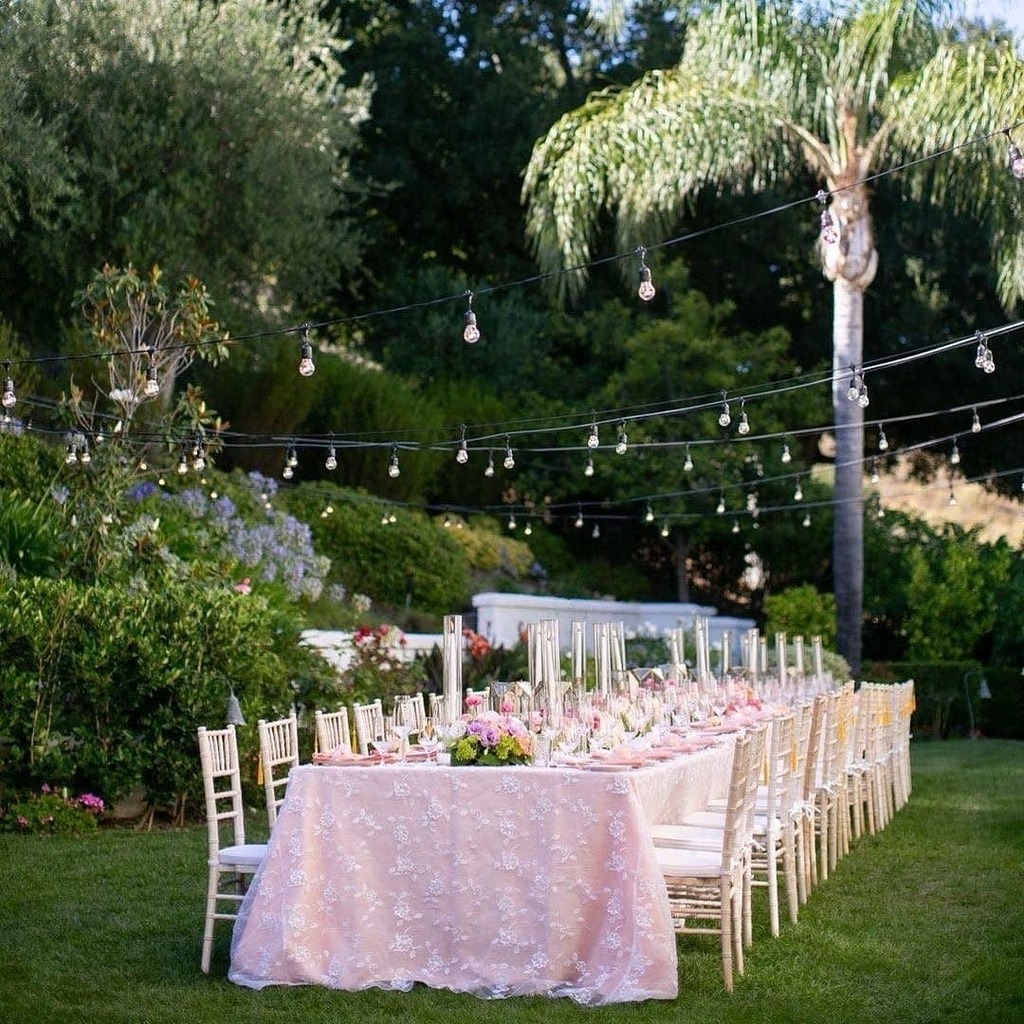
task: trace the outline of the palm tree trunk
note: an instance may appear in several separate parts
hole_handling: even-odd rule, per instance
[[[839,653],[847,660],[854,675],[860,674],[864,562],[863,547],[863,489],[864,411],[858,401],[847,399],[851,366],[861,367],[863,343],[863,305],[864,287],[841,276],[834,279],[833,346],[833,404],[836,441],[835,464],[835,497],[833,543],[833,582],[837,613],[837,644]]]

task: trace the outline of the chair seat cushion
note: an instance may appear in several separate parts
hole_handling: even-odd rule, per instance
[[[652,827],[650,833],[656,846],[716,851],[720,854],[724,839],[723,828],[712,825],[708,827],[700,827],[688,824],[677,825],[661,825]]]
[[[230,846],[221,848],[219,852],[219,863],[223,865],[232,865],[256,867],[260,864],[266,852],[266,844],[246,844],[244,845]]]
[[[722,853],[713,851],[684,849],[656,846],[655,851],[659,867],[666,878],[716,878],[722,875]]]

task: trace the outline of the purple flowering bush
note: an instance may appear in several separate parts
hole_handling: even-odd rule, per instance
[[[91,793],[84,793],[76,797],[71,797],[66,790],[59,790],[44,783],[39,792],[24,800],[12,802],[0,816],[0,828],[7,831],[40,834],[75,834],[96,829],[99,817],[105,809],[104,800]]]

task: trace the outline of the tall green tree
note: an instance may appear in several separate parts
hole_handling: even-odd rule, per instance
[[[837,441],[833,562],[839,648],[856,673],[860,663],[863,595],[863,492],[864,408],[847,397],[852,368],[863,365],[864,296],[879,263],[871,217],[870,175],[957,146],[941,165],[927,159],[903,170],[906,187],[916,197],[969,211],[988,225],[1001,298],[1008,308],[1024,295],[1024,242],[1017,227],[1024,208],[1024,196],[1005,169],[1005,141],[991,134],[1019,119],[1024,67],[1008,43],[953,38],[946,27],[955,5],[939,0],[880,0],[825,9],[732,0],[707,9],[690,25],[681,61],[670,69],[650,73],[628,88],[604,90],[564,117],[535,146],[524,182],[529,232],[542,267],[551,270],[588,263],[605,213],[613,213],[617,243],[623,251],[668,232],[702,190],[766,190],[810,172],[827,190],[836,237],[817,251],[822,270],[833,286],[833,415]],[[581,285],[581,274],[558,278],[567,290]],[[987,135],[987,144],[962,145]]]
[[[0,4],[0,98],[12,100],[12,116],[0,132],[0,241],[6,255],[0,266],[0,307],[32,348],[49,351],[73,312],[73,297],[102,265],[161,266],[172,280],[195,274],[217,295],[221,314],[236,332],[300,304],[319,302],[357,262],[360,245],[354,210],[362,194],[348,166],[359,122],[366,116],[369,90],[363,83],[342,86],[344,44],[313,0],[224,0],[215,4],[192,0],[22,0]]]

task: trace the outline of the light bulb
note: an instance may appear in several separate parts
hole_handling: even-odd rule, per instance
[[[146,375],[146,379],[143,391],[145,396],[149,398],[155,397],[159,394],[160,388],[159,382],[157,376],[157,369],[155,363],[151,360],[147,368]]]
[[[389,524],[394,524],[397,518],[395,512],[390,512],[388,516],[388,520]]]
[[[596,449],[600,444],[598,428],[596,422],[591,426],[587,439],[587,447],[591,449]]]
[[[718,418],[718,422],[721,427],[725,428],[729,426],[731,422],[731,417],[729,405],[723,392],[723,401],[721,410]]]
[[[198,472],[202,472],[206,466],[206,462],[204,457],[201,453],[193,462],[193,468]]]
[[[380,523],[381,521],[381,525],[388,525],[389,519],[387,512],[386,511],[382,513]]]
[[[463,334],[463,340],[468,344],[475,344],[480,340],[481,334],[477,324],[476,314],[470,307],[465,314],[465,324]]]
[[[600,537],[600,529],[599,525],[595,523],[592,532],[592,536],[595,540]]]
[[[291,466],[286,464],[282,471],[282,475],[283,479],[289,480],[293,478],[294,474],[294,470]]]
[[[726,507],[724,500],[724,496],[720,496],[718,503],[716,507],[716,513],[720,515],[725,513]]]
[[[781,456],[781,462],[784,464],[788,464],[791,462],[792,458],[790,450],[787,444],[783,444],[783,450]]]
[[[325,467],[328,471],[332,471],[336,469],[338,464],[337,461],[335,448],[332,444],[329,448],[327,457],[325,461]]]
[[[584,521],[581,510],[580,512],[579,510],[574,524],[577,529],[582,528],[584,524]]]
[[[524,535],[528,536],[532,534],[532,525],[528,522],[524,529]]]
[[[669,529],[667,524],[663,524],[661,528],[660,533],[661,537],[666,538],[669,536]]]
[[[296,450],[293,446],[287,453],[286,462],[287,466],[294,469],[298,464],[298,459]]]
[[[495,470],[493,459],[493,453],[490,453],[488,463],[484,471],[485,477],[493,477]]]
[[[446,514],[443,521],[443,527],[447,529],[451,528],[452,522],[450,515]]]
[[[953,465],[957,465],[961,462],[961,457],[956,439],[954,440],[950,457],[950,463]]]
[[[949,506],[956,506],[957,502],[955,495],[951,489],[949,496],[948,502]]]
[[[648,503],[645,515],[645,522],[650,523],[654,521],[654,514],[650,505]]]
[[[839,236],[833,219],[829,210],[826,209],[822,211],[820,219],[820,235],[822,243],[826,245],[834,245],[838,240]]]
[[[72,465],[78,462],[76,447],[73,442],[67,445],[65,460],[66,465]]]
[[[690,452],[689,444],[687,446],[683,468],[685,472],[693,471],[694,465]]]
[[[977,410],[973,410],[973,414],[971,428],[971,433],[979,433],[981,430],[981,422]]]
[[[1005,130],[1009,144],[1008,149],[1008,162],[1011,173],[1016,180],[1024,180],[1024,156],[1019,148],[1012,140],[1009,135],[1009,131]]]
[[[851,375],[846,394],[847,399],[852,402],[857,400],[860,392],[860,379],[854,367],[850,366]]]
[[[868,407],[870,403],[866,382],[862,381],[858,393],[857,400],[858,404],[862,409]]]
[[[974,333],[978,343],[975,360],[975,366],[980,369],[983,368],[986,361],[988,351],[986,338],[982,331],[978,330]]]
[[[390,478],[394,479],[399,477],[401,472],[397,452],[393,451],[390,457],[388,469],[387,471]]]
[[[517,527],[516,521],[514,515],[515,514],[510,514],[507,526],[510,531],[514,531]]]
[[[732,534],[737,534],[741,531],[737,520],[734,520],[731,529]]]
[[[638,295],[640,299],[646,302],[650,301],[655,297],[656,291],[652,281],[652,277],[650,269],[646,265],[642,265],[639,274],[639,280]]]
[[[885,452],[889,447],[889,443],[883,428],[880,428],[878,440],[878,450]]]
[[[593,476],[595,471],[594,462],[592,457],[588,457],[584,470],[584,476],[589,478]]]
[[[9,374],[9,363],[5,364],[7,371],[2,398],[2,406],[6,409],[12,408],[16,402],[16,398],[13,379]]]
[[[747,510],[753,513],[758,509],[758,495],[754,492],[752,492],[747,495],[746,502],[746,506]]]
[[[514,454],[507,440],[505,455],[503,461],[503,467],[507,470],[512,470],[515,466],[515,461]]]
[[[794,501],[798,502],[802,501],[804,496],[801,485],[797,482],[793,497]]]
[[[879,481],[879,474],[877,468],[877,464],[876,460],[872,459],[871,466],[871,475],[870,479],[872,484],[877,484]]]
[[[883,506],[879,505],[876,515],[877,519],[881,519],[885,517],[885,512]]]
[[[467,442],[463,439],[456,454],[456,461],[460,464],[467,464],[469,457]]]
[[[312,354],[313,352],[311,343],[307,340],[304,340],[301,345],[300,352],[300,360],[298,366],[298,372],[305,377],[309,377],[314,374],[316,369]]]
[[[809,512],[804,514],[805,515],[802,521],[803,528],[809,528],[811,524],[811,517]]]
[[[185,475],[188,471],[188,463],[186,455],[183,452],[180,456],[177,471],[178,475]]]
[[[750,426],[747,414],[745,411],[741,411],[740,418],[737,428],[737,430],[740,435],[747,435],[750,430]]]
[[[142,458],[139,463],[138,468],[140,472],[146,472],[148,469],[148,464],[144,458]]]
[[[625,425],[625,421],[620,425],[615,450],[616,454],[620,455],[624,455],[628,448],[628,438]]]
[[[80,462],[84,465],[91,463],[91,457],[87,441],[82,446],[80,457]]]

